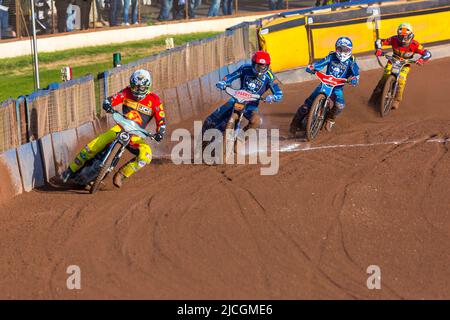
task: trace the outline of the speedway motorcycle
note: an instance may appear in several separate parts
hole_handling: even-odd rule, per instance
[[[210,127],[204,127],[203,131],[210,129],[216,129],[224,133],[223,144],[223,158],[225,162],[232,157],[236,150],[236,144],[239,134],[241,131],[241,125],[246,106],[250,103],[262,100],[261,95],[252,93],[242,89],[238,90],[228,86],[223,90],[235,100],[232,111],[226,121],[219,122]],[[204,149],[209,142],[203,144],[203,149]]]
[[[117,133],[116,138],[92,159],[88,160],[81,170],[77,171],[71,180],[76,184],[82,186],[90,186],[89,190],[91,194],[95,193],[99,188],[103,180],[112,172],[122,156],[125,150],[128,149],[131,153],[136,154],[138,151],[132,148],[130,145],[132,135],[136,135],[145,138],[149,137],[154,139],[154,135],[141,128],[137,123],[132,120],[128,119],[122,114],[114,110],[112,114],[113,120],[120,126],[121,131]]]
[[[392,108],[392,104],[397,94],[398,88],[398,82],[399,76],[405,66],[413,64],[417,61],[413,59],[404,59],[394,56],[383,53],[382,55],[389,61],[392,63],[391,73],[385,82],[380,101],[379,109],[381,117],[385,116],[389,113]]]
[[[319,132],[323,127],[328,114],[333,106],[332,96],[336,87],[345,85],[349,81],[345,78],[338,78],[331,75],[328,75],[320,71],[314,71],[315,74],[321,82],[320,92],[313,101],[307,117],[305,117],[299,127],[302,127],[306,129],[306,137],[309,142],[315,139]]]

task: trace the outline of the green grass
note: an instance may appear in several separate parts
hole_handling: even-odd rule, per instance
[[[165,38],[173,36],[175,45],[182,45],[190,41],[198,40],[216,35],[217,33],[206,32],[208,33],[195,33],[183,35],[168,36],[142,41],[128,42],[110,45],[80,48],[49,53],[43,53],[39,54],[41,88],[46,88],[51,82],[60,82],[60,69],[64,66],[72,66],[74,78],[81,77],[91,72],[95,78],[98,73],[112,68],[112,54],[115,52],[122,52],[122,63],[125,64],[150,55],[155,54],[165,49]],[[23,56],[14,58],[0,59],[0,102],[10,97],[15,98],[19,96],[31,93],[34,89],[34,85],[31,56]]]

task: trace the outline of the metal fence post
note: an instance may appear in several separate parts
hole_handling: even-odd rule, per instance
[[[21,124],[20,105],[20,101],[22,100],[26,100],[24,98],[24,96],[19,96],[16,101],[16,115],[18,140],[18,145],[22,145]]]

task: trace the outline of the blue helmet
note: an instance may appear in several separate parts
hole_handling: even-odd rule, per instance
[[[347,37],[340,37],[336,42],[335,46],[336,54],[340,61],[343,62],[349,59],[352,55],[352,51],[353,45],[351,39]]]

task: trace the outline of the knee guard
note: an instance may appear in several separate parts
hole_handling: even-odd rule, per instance
[[[79,152],[79,153],[74,160],[69,166],[70,168],[73,172],[77,172],[79,169],[83,167],[86,162],[87,161],[95,156],[87,145]]]
[[[260,127],[262,124],[262,119],[258,113],[254,112],[252,116],[249,121],[248,127],[254,129],[260,128]]]
[[[139,145],[139,155],[135,158],[131,160],[120,169],[120,172],[127,178],[144,167],[148,164],[151,163],[152,157],[152,152],[150,146],[144,143],[143,143]]]
[[[342,112],[345,107],[345,105],[344,104],[336,103],[334,107],[331,111],[331,115],[332,119],[334,119]]]
[[[397,101],[401,101],[403,96],[403,94],[406,84],[406,76],[401,74],[400,74],[398,78],[398,88],[397,93],[395,98]]]

